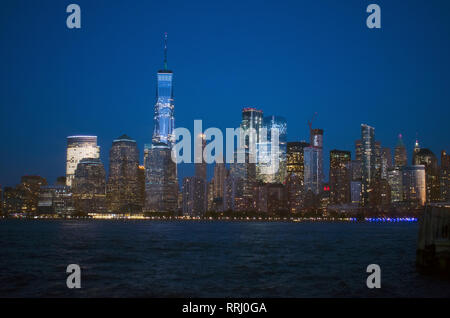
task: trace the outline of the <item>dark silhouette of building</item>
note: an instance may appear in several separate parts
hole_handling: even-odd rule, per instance
[[[108,211],[115,213],[142,213],[143,201],[139,179],[139,151],[136,142],[126,135],[123,135],[113,141],[109,157],[109,173],[107,185],[107,193]]]
[[[203,216],[207,209],[207,201],[205,189],[205,179],[201,178],[197,176],[187,177],[183,179],[183,208],[182,206],[183,215],[196,216]]]
[[[439,201],[441,196],[440,189],[440,173],[437,159],[433,152],[426,148],[422,148],[416,152],[414,158],[414,165],[425,165],[426,193],[426,202],[434,202]]]
[[[349,169],[349,165],[351,161],[351,155],[350,151],[332,150],[330,153],[330,166],[329,175],[330,197],[330,202],[333,204],[340,204],[349,203],[351,199],[350,192],[351,171]]]
[[[103,164],[99,158],[83,158],[78,164],[72,184],[73,197],[76,214],[81,215],[86,215],[90,213],[103,213],[107,212],[106,207],[106,173]]]
[[[305,191],[311,190],[314,194],[318,195],[322,190],[324,176],[323,173],[323,137],[324,131],[321,129],[311,129],[310,134],[310,146],[304,148],[304,185]]]
[[[171,157],[171,149],[164,143],[154,144],[148,152],[148,157],[146,161],[146,190],[145,211],[150,212],[176,212],[178,204],[178,193],[177,170],[176,164]]]
[[[361,159],[362,167],[361,198],[361,202],[362,206],[367,206],[371,203],[369,199],[369,194],[373,191],[373,187],[376,175],[376,164],[375,141],[375,129],[368,125],[362,124],[361,127],[362,153],[362,161]]]

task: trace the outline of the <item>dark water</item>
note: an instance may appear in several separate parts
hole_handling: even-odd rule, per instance
[[[0,220],[0,296],[7,297],[370,297],[450,297],[450,282],[417,274],[415,267],[415,253],[418,224],[297,223],[142,221],[84,221]],[[70,290],[66,287],[66,266],[72,263],[80,264],[82,272],[82,289]],[[370,290],[366,287],[366,266],[373,263],[380,264],[382,289]]]

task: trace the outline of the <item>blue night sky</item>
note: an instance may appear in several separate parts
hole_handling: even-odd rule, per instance
[[[441,149],[450,150],[450,58],[450,1],[361,0],[261,1],[170,1],[42,0],[38,1],[3,0],[0,5],[0,111],[2,150],[0,158],[0,182],[1,186],[17,184],[23,174],[41,174],[52,184],[58,176],[65,174],[66,136],[77,134],[93,134],[98,136],[102,159],[107,169],[109,148],[113,139],[125,133],[137,141],[142,155],[144,143],[149,143],[152,135],[155,97],[156,73],[163,63],[162,38],[164,31],[169,33],[169,68],[175,72],[175,126],[193,128],[193,119],[203,119],[203,127],[238,127],[243,106],[252,106],[262,109],[266,115],[275,114],[288,118],[288,139],[292,141],[309,139],[307,121],[316,111],[319,115],[312,126],[325,129],[324,166],[329,167],[328,151],[332,149],[354,150],[354,141],[360,137],[360,123],[366,123],[375,127],[376,139],[382,141],[382,146],[395,147],[398,133],[402,133],[410,155],[417,132],[422,147],[430,148],[439,158]],[[368,29],[365,24],[368,15],[365,9],[370,2],[380,4],[382,12],[382,30]],[[66,28],[66,6],[71,3],[79,3],[82,13],[82,28],[78,30]],[[180,167],[180,177],[192,174],[192,167]]]

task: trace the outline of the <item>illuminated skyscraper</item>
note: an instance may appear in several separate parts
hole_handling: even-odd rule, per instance
[[[304,180],[304,149],[310,145],[305,142],[287,142],[287,149],[286,166],[287,174],[294,174],[298,176],[301,180],[301,184],[303,185]]]
[[[426,189],[425,170],[425,166],[421,165],[415,165],[411,166],[406,166],[402,167],[402,186],[403,200],[408,202],[413,203],[420,205],[424,205],[426,201]]]
[[[72,186],[73,196],[76,213],[84,215],[91,213],[102,213],[106,212],[106,176],[104,167],[99,158],[83,158],[78,164]]]
[[[375,144],[375,129],[369,125],[363,124],[361,126],[362,154],[362,172],[361,195],[361,202],[363,206],[369,205],[369,193],[374,190],[372,188],[376,173],[376,167]]]
[[[362,162],[363,154],[363,152],[362,141],[359,139],[355,141],[355,160],[358,161]]]
[[[142,211],[143,199],[141,196],[139,182],[139,151],[136,142],[126,135],[123,135],[113,141],[109,157],[109,173],[107,185],[107,193],[108,207],[109,211],[116,213],[137,213]]]
[[[240,127],[242,131],[241,137],[246,139],[241,141],[245,148],[246,149],[250,149],[251,144],[256,152],[256,144],[260,142],[260,131],[263,126],[263,114],[262,110],[259,110],[255,108],[244,108],[242,111],[242,121]],[[254,134],[248,133],[251,128],[254,132]]]
[[[403,134],[399,134],[397,144],[395,148],[394,159],[394,163],[395,167],[400,168],[407,165],[407,154],[405,146],[403,142],[402,135]]]
[[[441,196],[440,189],[440,173],[437,158],[431,150],[423,148],[415,152],[413,165],[425,165],[426,185],[426,202],[432,202],[439,201]]]
[[[260,141],[257,147],[258,154],[257,171],[257,176],[258,180],[268,183],[284,183],[286,178],[286,163],[287,141],[287,122],[285,118],[278,116],[271,116],[263,117],[263,127],[268,137],[260,135],[259,137]],[[277,134],[278,136],[278,140],[274,139]],[[273,129],[274,135],[271,134]]]
[[[72,186],[72,183],[78,163],[85,158],[100,158],[100,148],[97,144],[97,136],[68,136],[67,139],[67,149],[66,172],[66,186]]]
[[[287,172],[286,185],[286,192],[288,201],[289,209],[290,213],[296,213],[300,212],[303,206],[304,194],[304,171],[305,167],[304,162],[304,149],[310,145],[305,142],[288,142],[287,145],[286,168]]]
[[[351,198],[350,188],[351,172],[349,169],[351,160],[351,154],[349,151],[333,150],[330,153],[330,166],[329,177],[330,195],[330,199],[331,203],[336,204],[341,204],[350,202]]]
[[[173,132],[174,128],[174,110],[173,87],[173,72],[167,69],[167,33],[165,33],[164,44],[164,69],[157,72],[157,95],[154,113],[154,129],[152,141],[153,144],[158,144],[163,143],[171,147],[175,140],[175,137]]]
[[[416,161],[416,154],[420,151],[420,147],[418,139],[416,139],[414,146],[412,162],[412,165],[414,165]]]
[[[305,148],[304,149],[304,163],[305,167],[304,180],[304,185],[305,191],[311,191],[316,195],[320,193],[321,191],[324,177],[323,172],[323,135],[324,131],[321,129],[311,129],[310,134],[310,146]]]
[[[167,34],[165,34],[164,49],[164,69],[157,72],[157,95],[155,107],[154,128],[151,147],[144,150],[146,175],[146,191],[145,210],[151,212],[176,212],[178,204],[178,194],[177,167],[171,156],[172,148],[175,138],[173,131],[174,129],[174,113],[173,86],[172,82],[173,76],[173,72],[167,69]]]
[[[388,170],[388,176],[387,180],[391,190],[391,202],[398,202],[403,200],[402,187],[402,172],[400,168],[393,168]]]
[[[195,168],[195,176],[202,179],[206,182],[207,178],[207,165],[204,158],[203,153],[206,146],[206,142],[205,135],[200,133],[198,137],[197,135],[197,140],[198,144],[201,144],[201,153],[200,150],[194,164]]]
[[[226,177],[228,172],[222,158],[222,162],[217,162],[215,163],[214,172],[214,198],[223,198],[224,185]]]
[[[146,161],[146,188],[145,211],[150,212],[175,212],[178,207],[178,192],[177,169],[176,164],[171,157],[171,149],[165,144],[163,143],[159,145],[153,144],[151,149],[149,150],[148,157]]]
[[[381,178],[387,180],[388,174],[388,170],[393,168],[392,164],[391,149],[389,148],[384,147],[383,149],[382,147],[381,158]]]
[[[203,216],[207,210],[206,185],[206,180],[196,176],[191,177],[185,177],[183,180],[183,205],[182,207],[183,215],[196,216]]]

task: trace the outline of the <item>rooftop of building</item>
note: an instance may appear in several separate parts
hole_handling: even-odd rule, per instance
[[[132,139],[132,138],[125,134],[122,135],[113,141],[114,142],[119,142],[124,141],[133,142],[135,143],[136,141]]]

